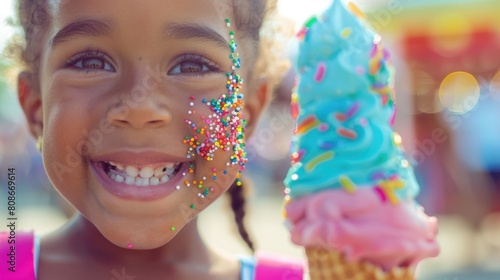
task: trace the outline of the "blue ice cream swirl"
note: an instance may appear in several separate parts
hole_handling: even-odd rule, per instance
[[[388,201],[395,203],[402,199],[412,199],[420,192],[412,168],[403,151],[399,134],[395,133],[392,126],[395,111],[392,95],[392,73],[387,52],[380,43],[380,36],[375,34],[363,19],[353,13],[339,0],[335,0],[330,8],[315,21],[310,21],[309,26],[302,31],[303,39],[300,46],[298,60],[296,65],[299,75],[299,82],[297,86],[296,101],[292,106],[299,106],[295,132],[292,141],[292,164],[284,183],[289,189],[291,198],[330,189],[345,189],[350,192],[360,187],[378,188]]]

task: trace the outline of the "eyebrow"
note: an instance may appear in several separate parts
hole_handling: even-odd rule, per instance
[[[229,49],[229,42],[222,36],[214,30],[208,27],[199,24],[193,23],[180,24],[176,23],[169,23],[164,26],[163,30],[164,38],[167,39],[196,39],[205,41],[227,49]],[[97,20],[93,19],[85,19],[73,22],[69,24],[56,33],[56,35],[49,41],[51,46],[54,47],[63,42],[78,36],[90,36],[94,37],[105,36],[111,32],[112,26],[108,21]]]
[[[229,49],[229,42],[222,36],[217,32],[209,27],[193,23],[180,24],[176,23],[172,23],[165,25],[164,30],[165,39],[196,39],[208,42],[220,47],[224,48]]]
[[[111,30],[112,26],[109,22],[105,21],[90,19],[85,19],[73,22],[69,24],[56,33],[56,35],[50,40],[50,44],[53,48],[57,45],[74,37],[83,36],[92,36],[94,37],[105,36],[109,34]]]

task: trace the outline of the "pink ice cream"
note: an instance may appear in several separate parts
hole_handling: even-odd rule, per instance
[[[292,241],[296,244],[306,247],[317,247],[344,252],[348,260],[353,261],[365,260],[388,270],[397,266],[413,266],[423,259],[429,257],[434,257],[440,252],[435,239],[437,232],[437,218],[427,216],[423,211],[422,207],[417,205],[414,201],[401,201],[396,205],[384,202],[378,193],[371,188],[360,188],[354,193],[349,193],[343,190],[329,190],[299,198],[286,205],[287,217],[291,224]]]

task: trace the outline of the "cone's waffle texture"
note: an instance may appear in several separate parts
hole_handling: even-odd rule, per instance
[[[390,271],[384,271],[380,268],[374,265],[364,261],[356,262],[348,262],[345,258],[342,253],[331,250],[320,249],[318,248],[306,248],[307,258],[308,256],[309,272],[311,280],[415,280],[413,271],[410,267],[406,268],[395,268]]]

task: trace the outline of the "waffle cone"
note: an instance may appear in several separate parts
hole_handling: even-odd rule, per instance
[[[310,279],[313,280],[414,280],[414,274],[411,267],[404,268],[402,267],[394,269],[390,271],[385,271],[379,267],[370,263],[364,261],[356,262],[348,262],[341,252],[316,248],[306,248],[307,259],[308,257]]]

